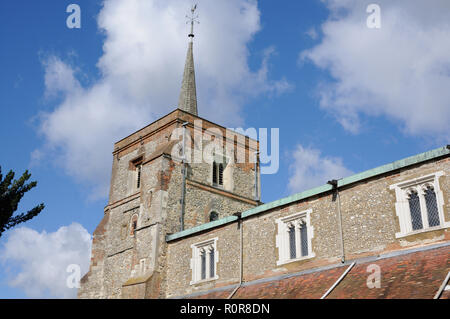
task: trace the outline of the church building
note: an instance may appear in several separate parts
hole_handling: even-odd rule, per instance
[[[81,280],[78,298],[450,298],[450,145],[413,156],[338,180],[333,175],[327,184],[265,204],[260,201],[260,165],[258,159],[259,141],[202,118],[198,115],[193,52],[193,19],[177,109],[114,144],[109,200],[104,210],[103,218],[93,234],[90,268]]]

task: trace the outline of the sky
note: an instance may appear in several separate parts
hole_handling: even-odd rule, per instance
[[[276,173],[261,176],[262,202],[268,202],[369,169],[448,144],[450,135],[450,25],[448,0],[420,0],[378,1],[346,0],[268,1],[244,0],[197,0],[200,24],[195,25],[194,53],[199,115],[228,128],[279,128],[279,168]],[[69,288],[67,282],[75,271],[69,265],[79,265],[81,276],[88,270],[92,234],[102,217],[107,200],[112,158],[113,143],[175,109],[181,85],[189,28],[185,17],[194,2],[190,0],[58,0],[34,1],[17,0],[0,2],[0,108],[0,164],[3,174],[12,169],[19,176],[28,169],[39,184],[22,199],[18,212],[25,211],[44,201],[46,207],[37,217],[6,232],[0,238],[0,298],[76,298],[76,288]],[[67,9],[71,3],[80,7],[80,28],[69,28],[66,21],[73,12]],[[379,9],[379,20],[373,20],[375,12],[367,8],[374,3]]]

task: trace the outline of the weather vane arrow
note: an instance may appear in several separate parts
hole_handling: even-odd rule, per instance
[[[197,9],[197,4],[196,4],[192,6],[191,10],[191,14],[190,16],[186,15],[186,17],[188,20],[186,23],[186,24],[190,23],[191,25],[191,31],[189,35],[188,36],[192,38],[194,37],[194,31],[193,33],[194,26],[194,22],[198,24],[200,23],[198,20],[198,15],[195,14],[195,10]]]

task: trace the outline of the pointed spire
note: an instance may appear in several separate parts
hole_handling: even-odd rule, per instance
[[[187,53],[181,89],[179,100],[178,108],[191,114],[198,115],[197,108],[196,86],[195,79],[195,75],[193,53],[193,26],[196,21],[197,16],[194,16],[194,12],[196,8],[196,5],[191,8],[192,17],[188,17],[190,21],[191,25],[191,33],[188,35],[190,39]]]

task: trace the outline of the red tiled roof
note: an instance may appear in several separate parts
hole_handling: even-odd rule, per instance
[[[348,299],[353,298],[403,298],[407,299],[418,298],[433,298],[450,270],[450,246],[436,248],[367,261],[362,260],[355,265],[327,297],[335,299],[340,298]],[[272,281],[249,283],[239,288],[232,299],[260,299],[269,298],[274,299],[278,298],[289,299],[319,299],[335,283],[349,266],[345,265],[325,270],[302,274]],[[380,267],[380,288],[368,288],[367,283],[368,278],[371,273],[367,271],[367,267],[374,264]],[[208,292],[195,298],[227,298],[233,289],[216,292]],[[441,296],[442,300],[450,298],[450,291],[444,291]]]
[[[408,299],[419,298],[433,298],[438,290],[450,269],[450,246],[413,253],[382,259],[372,262],[357,264],[347,275],[344,279],[330,294],[327,298],[386,298],[390,299],[395,298],[404,298]],[[380,288],[375,288],[369,289],[367,286],[367,278],[371,274],[367,272],[367,267],[371,264],[375,264],[379,266],[381,271],[381,283]]]
[[[234,289],[232,287],[232,289],[221,291],[219,291],[207,293],[206,294],[193,297],[190,297],[190,299],[225,299],[231,294]]]
[[[450,299],[450,290],[446,290],[448,291],[443,291],[439,299]]]
[[[342,274],[345,271],[346,267],[338,267],[331,269],[302,275],[264,283],[245,286],[240,288],[236,293],[233,298],[240,299],[298,299],[318,299],[327,291]]]

